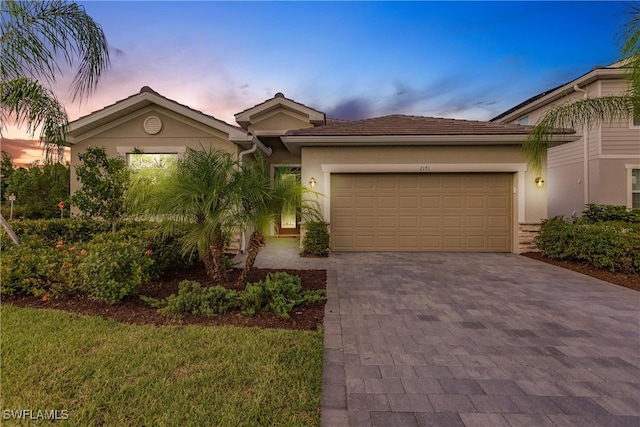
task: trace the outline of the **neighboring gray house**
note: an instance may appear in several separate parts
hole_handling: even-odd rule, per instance
[[[558,215],[572,216],[579,215],[588,203],[620,205],[640,208],[640,118],[633,120],[621,120],[596,126],[586,126],[576,130],[579,139],[554,145],[549,148],[548,153],[546,171],[543,171],[544,186],[548,199],[548,213],[550,217]],[[574,101],[581,98],[623,94],[629,88],[622,62],[618,62],[605,67],[597,67],[575,80],[531,98],[491,120],[495,123],[534,125],[546,111],[556,105]]]

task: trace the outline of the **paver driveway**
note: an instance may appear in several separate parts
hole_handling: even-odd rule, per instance
[[[325,355],[323,381],[322,426],[353,426],[595,426],[640,425],[640,349],[639,345],[640,293],[514,254],[410,253],[337,253],[330,256],[325,324]]]

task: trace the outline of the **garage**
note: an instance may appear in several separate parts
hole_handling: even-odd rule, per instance
[[[512,232],[512,173],[441,173],[407,174],[383,173],[373,174],[363,173],[331,174],[331,200],[330,207],[332,251],[460,251],[483,252],[511,252]]]

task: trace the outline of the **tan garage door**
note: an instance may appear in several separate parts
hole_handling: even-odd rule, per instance
[[[331,174],[331,227],[332,249],[336,251],[468,251],[507,252],[511,251],[512,221],[512,175],[504,173],[477,173],[457,174]]]

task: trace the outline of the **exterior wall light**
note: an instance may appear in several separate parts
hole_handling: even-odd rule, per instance
[[[542,177],[536,177],[535,179],[535,183],[538,188],[542,188],[544,185],[544,179],[543,181]]]
[[[317,181],[312,177],[309,182],[309,185],[311,189],[314,189],[316,185]]]

